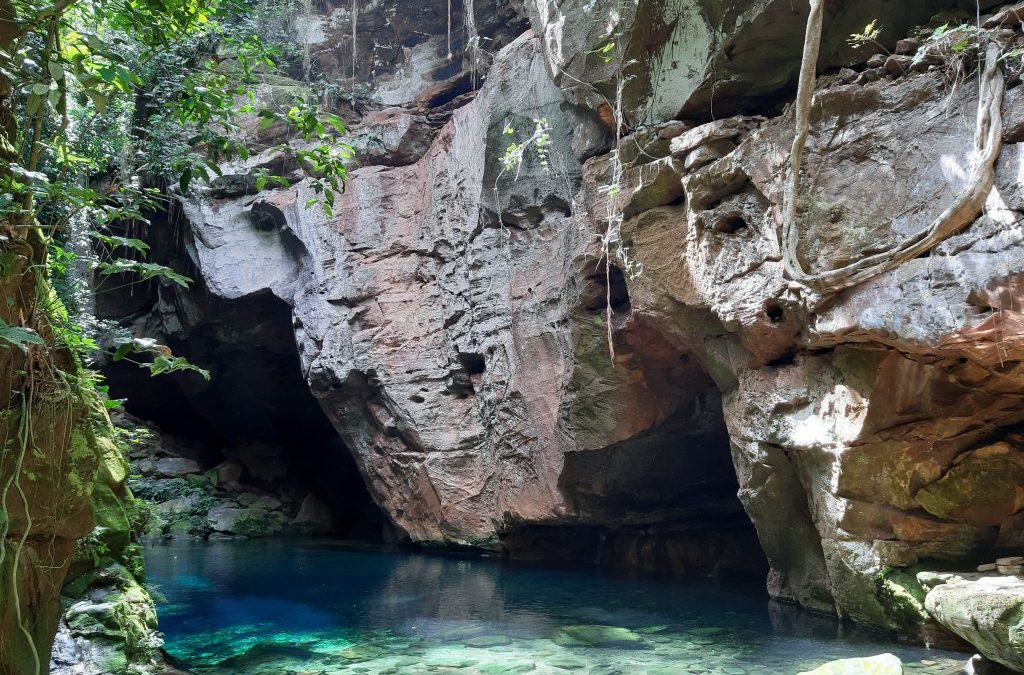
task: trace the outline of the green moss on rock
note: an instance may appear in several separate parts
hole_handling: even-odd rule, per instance
[[[940,479],[922,488],[915,497],[917,502],[931,514],[947,520],[993,526],[999,524],[1018,510],[1018,494],[1024,490],[1024,454],[1006,443],[997,443],[974,451],[963,457]]]
[[[893,627],[902,633],[913,635],[918,633],[922,625],[931,620],[925,608],[924,603],[926,591],[916,579],[916,569],[890,568],[882,571],[878,577],[878,597]]]

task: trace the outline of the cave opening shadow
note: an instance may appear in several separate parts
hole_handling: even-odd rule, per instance
[[[354,459],[302,377],[299,354],[292,329],[291,308],[269,293],[226,302],[202,291],[202,320],[183,340],[165,339],[175,353],[212,372],[209,383],[194,373],[183,372],[152,378],[146,371],[126,362],[107,363],[103,368],[113,398],[126,398],[125,410],[178,440],[178,447],[205,470],[229,460],[242,466],[245,483],[300,499],[305,495],[313,495],[330,510],[334,536],[367,541],[381,541],[385,518],[369,494]]]
[[[502,542],[512,559],[539,559],[557,556],[564,564],[591,562],[608,569],[668,576],[716,576],[765,578],[769,566],[756,532],[739,499],[739,486],[722,408],[721,394],[706,373],[699,373],[699,381],[690,381],[674,412],[656,426],[629,439],[603,448],[568,452],[558,486],[575,513],[567,523],[519,528],[506,534]]]

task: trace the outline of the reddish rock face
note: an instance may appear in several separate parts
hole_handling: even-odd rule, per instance
[[[629,89],[620,130],[599,119],[617,65],[593,56],[595,36],[566,19],[574,3],[528,4],[533,29],[496,51],[479,88],[441,100],[428,80],[398,73],[441,73],[448,54],[417,55],[418,44],[395,51],[388,76],[372,80],[380,99],[358,111],[386,141],[352,177],[331,218],[302,207],[312,195],[306,182],[252,199],[234,191],[263,159],[225,169],[227,185],[184,207],[192,224],[194,262],[210,290],[224,299],[272,293],[291,305],[304,376],[356,459],[370,491],[401,535],[415,541],[476,545],[527,557],[566,557],[681,570],[744,568],[755,536],[768,559],[771,594],[878,626],[931,635],[941,629],[922,618],[913,626],[882,590],[886,573],[937,560],[966,565],[987,550],[1020,541],[1023,368],[1018,286],[1024,267],[1018,140],[1009,93],[1007,137],[990,206],[971,226],[921,257],[834,297],[820,298],[784,278],[777,232],[794,120],[775,106],[796,62],[782,53],[768,76],[734,49],[779,37],[782,3],[736,4],[724,33],[691,16],[660,33],[622,15],[641,84]],[[821,81],[815,104],[799,219],[799,257],[811,271],[835,268],[898,242],[937,216],[962,188],[971,158],[976,92],[969,86],[950,98],[942,71],[890,75],[872,71]],[[699,64],[729,63],[737,72],[712,109],[702,69],[658,67],[679,29],[708,37]],[[833,63],[861,64],[843,48],[845,22],[888,5],[868,2],[833,14]],[[934,6],[907,2],[900,20],[925,24]],[[327,69],[345,69],[326,39],[312,51]],[[402,35],[406,20],[370,18],[378,35]],[[527,143],[522,164],[502,165],[511,143]],[[462,79],[470,65],[457,58],[444,82]],[[271,215],[273,231],[255,229],[253,211]],[[719,103],[728,111],[749,108],[764,114],[721,118]],[[640,2],[637,17],[651,14],[659,4]],[[1021,40],[1019,33],[998,34],[1008,46]]]

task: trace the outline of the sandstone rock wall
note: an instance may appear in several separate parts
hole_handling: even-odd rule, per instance
[[[997,186],[978,221],[930,253],[824,302],[783,277],[778,235],[793,116],[788,109],[806,6],[784,2],[524,3],[533,30],[516,37],[495,31],[486,65],[435,47],[405,46],[375,72],[368,97],[345,114],[381,134],[385,148],[365,153],[331,219],[304,206],[311,194],[303,181],[283,191],[256,193],[246,178],[266,157],[225,169],[226,181],[196,198],[183,199],[191,227],[190,256],[210,291],[226,299],[271,293],[290,305],[305,378],[354,454],[370,491],[400,532],[414,541],[458,543],[543,555],[559,531],[596,532],[592,551],[649,566],[706,567],[692,543],[717,531],[717,558],[742,558],[747,534],[731,494],[736,490],[770,564],[769,589],[777,597],[923,636],[943,635],[921,605],[896,603],[892,571],[938,564],[967,565],[991,551],[1021,546],[1021,396],[1020,281],[1024,272],[1021,89],[1011,76]],[[960,20],[958,3],[831,2],[801,199],[799,256],[810,270],[830,269],[890,245],[925,225],[963,188],[974,132],[977,89],[938,60],[867,67],[868,51],[849,48],[845,37],[875,17],[883,22],[887,46],[913,26]],[[511,142],[529,139],[539,119],[548,127],[548,161],[527,152],[522,167],[503,171],[500,160]],[[444,72],[457,81],[473,69],[481,85],[437,98],[434,79],[399,74]],[[488,26],[511,7],[476,4],[473,21]],[[626,256],[602,262],[601,239],[613,231]],[[1011,24],[988,34],[1010,51],[1022,40]],[[397,7],[375,30],[400,34],[404,7]],[[321,68],[342,78],[347,69],[324,57]],[[617,355],[611,360],[605,340],[609,322]],[[333,38],[316,32],[319,50]],[[430,45],[445,38],[433,25]]]

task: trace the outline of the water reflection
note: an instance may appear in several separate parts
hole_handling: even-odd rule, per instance
[[[425,672],[498,673],[502,672],[695,673],[726,675],[795,672],[830,659],[894,651],[920,672],[946,667],[962,657],[900,646],[872,633],[839,628],[831,619],[778,607],[772,608],[758,589],[703,581],[685,584],[612,578],[592,572],[509,567],[492,560],[348,549],[324,542],[253,541],[153,546],[146,551],[150,579],[167,599],[158,609],[169,653],[195,672],[238,673],[408,673]]]

